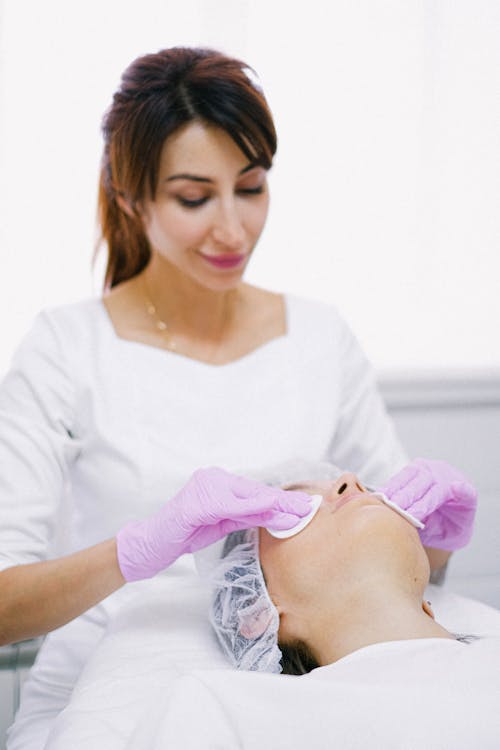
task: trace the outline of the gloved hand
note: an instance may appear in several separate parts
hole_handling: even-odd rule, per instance
[[[155,514],[144,521],[131,522],[117,533],[118,564],[127,582],[151,577],[171,564],[184,553],[197,551],[211,544],[233,531],[260,526],[276,529],[288,529],[295,525],[300,518],[308,514],[311,508],[311,496],[303,492],[286,491],[235,475],[216,467],[196,470],[185,486]]]
[[[475,489],[459,471],[443,461],[417,458],[393,477],[381,491],[391,500],[426,524],[424,530],[418,530],[422,543],[429,547],[452,551],[465,546],[471,538],[477,503],[477,494]]]

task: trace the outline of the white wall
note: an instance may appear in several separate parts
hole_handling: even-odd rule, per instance
[[[382,379],[382,391],[401,439],[409,455],[445,460],[460,468],[478,490],[478,505],[473,536],[467,547],[454,553],[449,563],[445,585],[452,591],[484,602],[500,609],[500,477],[498,461],[498,447],[500,443],[500,379],[481,377],[473,378],[456,376],[445,381],[436,377],[416,377],[405,379]]]
[[[269,223],[247,274],[250,282],[335,302],[353,326],[376,366],[385,372],[465,369],[492,371],[500,367],[498,332],[500,321],[499,243],[500,233],[500,4],[495,0],[344,0],[328,3],[318,0],[298,5],[267,0],[157,0],[68,3],[63,0],[2,0],[0,48],[0,256],[0,372],[4,369],[13,348],[39,307],[77,299],[99,290],[99,274],[92,282],[90,262],[94,237],[95,190],[100,149],[99,122],[124,67],[137,55],[173,44],[208,44],[244,58],[257,69],[276,117],[281,146],[271,178],[272,206]]]

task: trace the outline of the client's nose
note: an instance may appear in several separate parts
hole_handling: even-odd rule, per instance
[[[351,473],[343,473],[336,482],[334,488],[334,496],[337,497],[340,495],[351,495],[358,494],[361,492],[366,492],[366,490],[361,483],[355,474]]]

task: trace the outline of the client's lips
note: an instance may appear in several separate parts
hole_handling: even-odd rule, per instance
[[[355,499],[363,498],[370,499],[371,495],[368,493],[359,492],[351,493],[347,492],[341,496],[335,503],[334,508],[334,512],[335,512],[348,503]],[[369,503],[372,504],[377,504],[382,501],[377,501],[377,503]]]
[[[408,512],[402,509],[393,502],[380,493],[362,493],[360,492],[343,495],[335,502],[332,513],[336,513],[342,507],[354,499],[366,499],[365,505],[375,505],[388,507],[408,521],[413,526],[418,529],[425,529],[425,524]]]
[[[338,501],[337,500],[334,507],[334,511],[338,510],[346,504],[352,499],[350,496],[343,497],[341,496]]]

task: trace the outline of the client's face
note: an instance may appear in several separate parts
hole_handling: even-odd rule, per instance
[[[333,602],[332,597],[347,604],[368,591],[400,591],[421,596],[429,577],[429,563],[416,529],[405,519],[363,488],[355,475],[345,473],[336,481],[310,482],[292,486],[312,494],[321,494],[324,499],[316,515],[307,527],[295,536],[280,540],[273,537],[264,529],[260,529],[260,559],[269,593],[280,613],[280,634],[281,638],[304,637],[311,617],[321,618]]]

